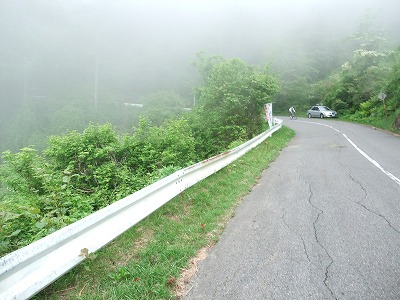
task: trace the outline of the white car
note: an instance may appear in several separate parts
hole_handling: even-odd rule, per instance
[[[333,110],[326,106],[312,106],[307,112],[308,118],[316,117],[321,118],[325,118],[325,117],[329,118],[333,118],[337,116],[337,112]]]

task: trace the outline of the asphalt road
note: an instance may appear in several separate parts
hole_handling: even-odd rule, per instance
[[[307,119],[289,120],[284,117],[284,125],[294,129],[296,136],[264,173],[258,184],[237,209],[235,216],[230,222],[217,245],[210,249],[207,258],[199,263],[197,272],[188,288],[185,300],[198,299],[326,299],[400,299],[400,137],[368,127],[327,119]]]

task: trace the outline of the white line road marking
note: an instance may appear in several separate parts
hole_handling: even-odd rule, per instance
[[[339,133],[342,134],[347,141],[362,155],[375,166],[391,179],[399,185],[400,185],[400,179],[384,169],[380,164],[369,156],[354,143],[351,139],[346,136],[346,134],[342,133],[337,129],[329,125],[324,124],[316,122],[300,121],[297,122],[301,122],[310,124],[314,124],[324,126],[334,130]]]

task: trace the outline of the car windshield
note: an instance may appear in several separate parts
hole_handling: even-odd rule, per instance
[[[324,111],[330,111],[331,109],[329,107],[323,106],[319,108],[321,109],[319,110]]]

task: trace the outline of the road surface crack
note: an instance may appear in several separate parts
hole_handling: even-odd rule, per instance
[[[311,262],[309,263],[313,264],[309,256],[304,238],[291,226],[289,224],[286,220],[287,210],[291,207],[294,202],[298,200],[299,199],[293,199],[287,206],[283,208],[283,213],[281,217],[283,222],[285,225],[289,230],[291,232],[297,236],[301,241],[303,246],[303,250],[308,262]],[[296,173],[298,174],[298,179],[301,180],[301,175],[296,169]]]
[[[357,201],[353,201],[357,204],[362,207],[369,212],[383,219],[388,225],[392,230],[399,234],[400,234],[400,230],[399,230],[393,226],[389,220],[383,215],[369,208],[364,204],[361,202],[367,198],[368,193],[367,191],[361,183],[352,176],[350,168],[349,171],[349,176],[353,182],[357,184],[363,191],[364,193],[364,197],[361,199]]]
[[[302,242],[304,253],[307,259],[307,261],[313,264],[313,263],[310,258],[308,253],[304,239],[298,232],[287,223],[285,218],[287,213],[286,209],[290,207],[293,202],[291,202],[288,206],[287,208],[284,208],[284,212],[281,217],[283,222],[285,225],[289,230],[291,232],[297,236]]]
[[[333,258],[331,256],[328,251],[323,245],[318,235],[317,224],[321,215],[323,215],[324,211],[315,205],[312,201],[313,195],[314,195],[312,189],[311,184],[305,180],[303,180],[307,183],[309,190],[309,195],[308,202],[312,208],[313,207],[318,213],[317,216],[313,223],[314,236],[317,243],[320,247],[325,253],[329,260],[328,264],[325,268],[325,276],[323,282],[326,288],[334,299],[336,300],[339,298],[337,298],[328,284],[329,274],[329,270],[333,264],[334,262]]]

